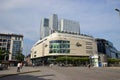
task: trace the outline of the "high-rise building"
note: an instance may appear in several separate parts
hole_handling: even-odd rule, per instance
[[[54,14],[50,16],[49,23],[50,35],[53,31],[57,31],[58,29],[58,16],[55,14]]]
[[[40,31],[40,39],[42,39],[47,36],[49,35],[49,19],[48,18],[44,18],[41,20]]]
[[[76,33],[80,34],[80,27],[79,22],[74,21],[70,20],[64,19],[58,21],[58,16],[55,14],[54,14],[49,17],[51,18],[44,18],[41,20],[40,31],[40,39],[42,39],[48,36],[54,32],[57,31],[62,31]]]
[[[15,58],[15,56],[18,51],[22,51],[23,47],[23,35],[13,34],[0,33],[0,49],[3,51],[9,51],[10,53],[8,57],[5,59],[10,60],[14,60]]]
[[[63,31],[72,32],[80,34],[80,27],[79,22],[74,21],[65,19],[62,19],[60,22],[60,30]]]

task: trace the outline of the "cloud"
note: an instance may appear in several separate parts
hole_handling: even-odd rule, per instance
[[[39,36],[40,30],[40,21],[42,17],[47,17],[49,18],[51,14],[55,13],[58,14],[58,18],[60,19],[63,18],[73,20],[80,22],[81,32],[84,33],[92,35],[96,37],[101,37],[109,39],[111,42],[115,43],[116,46],[120,45],[120,44],[116,42],[120,40],[119,34],[120,28],[119,29],[120,22],[118,14],[113,10],[116,8],[120,8],[120,1],[118,0],[95,0],[87,1],[89,0],[52,0],[0,0],[0,32],[7,32],[14,33],[23,34],[24,36],[25,41],[24,45],[28,45],[26,42],[26,41],[30,42],[32,48],[32,46],[31,41],[36,41],[39,39],[40,35]],[[118,39],[117,37],[118,35]]]
[[[3,10],[11,10],[16,8],[20,8],[20,7],[25,5],[24,2],[25,4],[27,0],[5,0],[1,2],[0,5],[1,5],[0,9]]]

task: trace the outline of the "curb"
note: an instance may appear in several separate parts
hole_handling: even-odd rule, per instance
[[[36,70],[34,71],[22,72],[10,74],[6,74],[0,75],[0,78],[8,76],[11,76],[16,75],[29,73],[36,72],[40,72],[40,70]]]

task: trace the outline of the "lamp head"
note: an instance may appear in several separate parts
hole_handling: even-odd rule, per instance
[[[118,9],[114,9],[119,12],[120,12],[120,10]]]

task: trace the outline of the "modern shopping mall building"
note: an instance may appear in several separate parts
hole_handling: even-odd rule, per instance
[[[34,63],[38,63],[38,64],[42,62],[43,60],[45,63],[50,62],[48,61],[52,58],[54,58],[54,59],[60,56],[65,56],[78,57],[82,58],[80,57],[84,58],[82,57],[88,57],[89,59],[89,56],[94,55],[98,54],[97,53],[97,47],[95,39],[91,36],[80,34],[73,33],[61,32],[55,32],[50,35],[35,43],[31,50],[31,58],[33,62]]]

